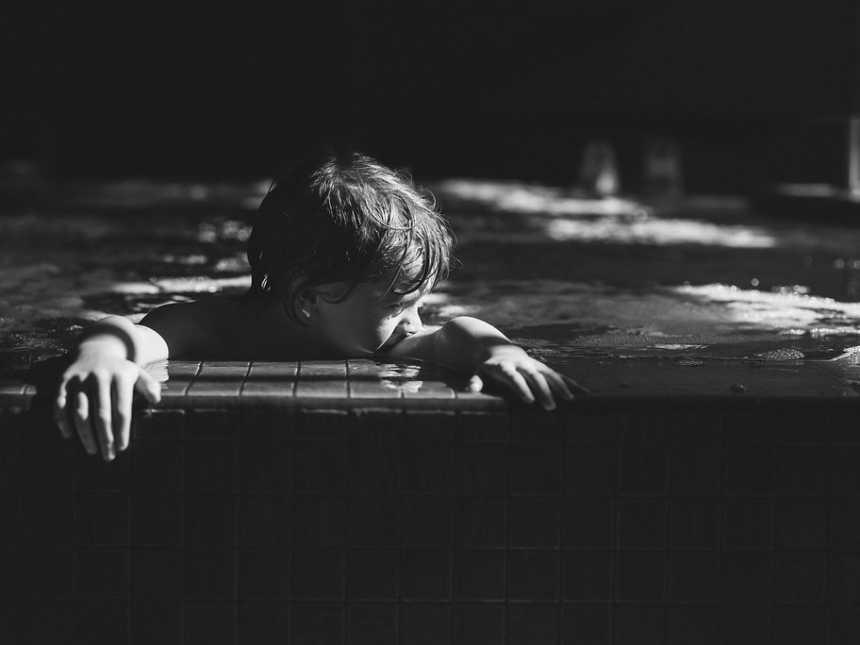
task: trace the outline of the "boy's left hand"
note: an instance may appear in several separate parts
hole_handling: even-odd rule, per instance
[[[539,403],[546,411],[555,409],[557,399],[570,400],[574,398],[573,389],[581,394],[589,393],[571,379],[557,372],[541,362],[531,357],[521,348],[515,345],[507,345],[493,348],[490,357],[479,366],[476,374],[471,377],[468,387],[469,391],[478,392],[483,390],[485,380],[489,380],[517,396],[525,403]]]

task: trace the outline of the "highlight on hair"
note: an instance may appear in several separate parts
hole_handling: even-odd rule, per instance
[[[343,300],[359,283],[388,280],[388,292],[401,295],[434,286],[447,277],[451,261],[452,234],[444,218],[436,211],[432,196],[419,193],[408,176],[394,171],[363,154],[351,153],[344,155],[327,155],[305,161],[274,182],[258,209],[247,251],[252,271],[251,294],[272,293],[283,299],[286,313],[297,320],[297,297],[303,288],[340,281],[350,286],[337,300]]]

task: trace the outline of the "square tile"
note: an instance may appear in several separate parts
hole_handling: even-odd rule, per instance
[[[294,489],[298,492],[317,492],[340,493],[344,492],[345,476],[347,469],[346,457],[344,444],[336,440],[325,440],[323,441],[304,441],[296,442],[292,445],[293,457]]]
[[[177,548],[182,547],[183,511],[183,504],[180,495],[151,495],[140,493],[134,495],[131,501],[131,530],[132,542],[135,547],[144,546],[159,546]]]
[[[178,645],[183,642],[183,607],[181,601],[164,599],[157,596],[144,597],[139,596],[134,599],[131,608],[131,629],[135,645]]]
[[[285,498],[279,496],[262,494],[264,495],[240,495],[238,499],[239,507],[239,546],[247,548],[272,548],[276,546],[288,544],[291,538],[290,534],[289,505]]]
[[[238,410],[219,407],[212,409],[200,409],[204,406],[200,406],[187,411],[186,417],[185,439],[193,441],[200,440],[216,440],[229,441],[233,439],[234,434],[242,428],[242,418]]]
[[[233,475],[233,465],[235,452],[232,442],[225,440],[215,440],[211,441],[192,441],[186,443],[184,456],[185,478],[185,489],[189,491],[232,491],[234,486]]]
[[[505,500],[458,497],[456,501],[455,534],[455,542],[458,546],[470,548],[491,547],[504,547],[506,539],[506,504]]]
[[[212,362],[202,363],[200,372],[194,378],[186,393],[186,396],[202,400],[232,397],[238,397],[242,383],[248,371],[248,363],[227,364],[219,365]],[[216,401],[208,405],[217,405]]]
[[[774,541],[777,547],[794,548],[824,548],[827,544],[827,508],[825,500],[806,501],[798,500],[779,500],[774,503]]]
[[[186,548],[194,550],[226,550],[232,548],[234,544],[234,498],[230,495],[202,494],[204,493],[184,496],[184,540]]]
[[[611,599],[611,577],[612,555],[611,551],[590,551],[561,551],[562,581],[562,596],[565,600],[574,601],[607,601]]]
[[[434,645],[451,642],[451,619],[449,606],[442,604],[411,603],[402,606],[400,610],[400,642],[418,645]]]
[[[717,502],[712,500],[677,500],[670,503],[670,543],[673,548],[689,548],[716,549],[719,544],[719,508]]]
[[[829,447],[821,446],[815,446],[775,445],[773,449],[773,492],[778,495],[823,497],[829,495],[831,480],[831,468]]]
[[[313,605],[295,605],[291,617],[291,627],[292,637],[288,642],[297,645],[342,645],[345,619],[344,610],[341,606]]]
[[[77,542],[83,546],[120,546],[129,544],[129,527],[128,496],[124,493],[83,493],[78,498],[76,516],[77,534]]]
[[[550,548],[559,546],[559,498],[547,497],[510,498],[508,510],[510,533],[510,543],[512,547],[541,547]]]
[[[539,494],[548,495],[561,493],[562,487],[562,456],[560,443],[550,442],[520,442],[509,444],[507,453],[509,466],[510,489],[512,494]]]
[[[669,473],[671,493],[675,496],[714,496],[719,495],[722,483],[722,439],[720,434],[695,431],[674,437],[670,444],[670,464]]]
[[[145,440],[140,439],[131,450],[134,462],[133,477],[135,490],[143,493],[152,494],[158,493],[168,494],[183,490],[184,484],[184,443],[179,441]]]
[[[773,609],[772,632],[773,642],[780,643],[794,642],[799,643],[826,643],[828,635],[826,609],[819,607],[776,607]]]
[[[344,598],[345,577],[344,554],[340,549],[295,549],[293,555],[291,569],[292,579],[291,594],[298,599],[312,599],[333,600]]]
[[[353,549],[348,553],[347,590],[348,596],[353,599],[393,600],[397,597],[398,581],[398,574],[400,567],[400,551],[393,549]]]
[[[827,568],[827,554],[823,552],[797,551],[779,551],[773,554],[773,572],[771,597],[778,602],[810,603],[818,603],[826,600],[827,586],[826,582]]]
[[[397,547],[400,543],[401,528],[400,513],[400,499],[396,497],[357,497],[349,499],[348,518],[348,540],[350,545],[354,547]]]
[[[255,645],[281,645],[287,642],[289,637],[289,610],[287,602],[279,599],[261,598],[251,598],[242,602],[239,607],[238,632],[238,643],[251,643]]]
[[[729,494],[746,495],[765,495],[770,492],[773,478],[773,455],[772,448],[766,445],[759,445],[738,439],[727,441],[727,451],[725,457],[724,491]]]
[[[719,607],[694,607],[668,607],[667,612],[667,638],[669,643],[700,643],[704,645],[722,645],[722,613]]]
[[[405,423],[410,427],[410,432],[399,434],[399,472],[400,488],[402,492],[446,494],[452,490],[451,476],[452,446],[451,426],[453,421],[452,417],[439,417],[423,415],[407,415]]]
[[[617,446],[612,442],[605,441],[598,443],[584,443],[576,442],[568,444],[565,450],[565,463],[564,467],[566,492],[571,495],[611,496],[616,492],[618,479]]]
[[[232,605],[224,603],[196,603],[186,603],[184,610],[184,632],[183,645],[232,645],[234,641],[234,633],[235,611]]]
[[[666,582],[666,553],[661,551],[619,551],[616,555],[616,578],[615,596],[617,600],[647,602],[657,602],[664,599]]]
[[[455,596],[459,599],[492,600],[504,599],[505,593],[506,565],[504,552],[495,550],[464,550],[454,553]]]
[[[187,599],[198,601],[227,601],[233,599],[235,580],[235,570],[234,553],[230,551],[187,551],[184,555],[184,592]]]
[[[269,399],[273,398],[290,400],[294,396],[297,380],[297,362],[253,362],[247,377],[244,382],[241,393],[241,398],[252,398]]]
[[[406,546],[421,547],[441,547],[449,545],[451,541],[451,517],[454,505],[451,498],[421,495],[402,495],[401,499],[400,518],[402,534],[402,544]]]
[[[558,551],[538,550],[519,550],[510,552],[508,556],[509,597],[516,600],[543,601],[552,601],[558,597],[560,584],[560,557]]]
[[[347,400],[347,374],[345,361],[304,361],[299,365],[298,380],[295,392],[296,398],[318,398]]]
[[[535,605],[511,605],[508,611],[508,644],[513,645],[555,645],[558,641],[559,611],[555,606]]]
[[[461,495],[472,497],[484,496],[491,497],[507,497],[507,465],[504,445],[498,444],[468,444],[461,447],[455,455],[458,476],[460,480],[459,489]]]
[[[238,587],[240,597],[244,599],[258,597],[276,597],[287,596],[289,592],[290,568],[289,570],[290,550],[284,547],[272,547],[272,548],[252,550],[240,550],[238,554]]]
[[[723,533],[725,547],[729,549],[740,548],[768,549],[771,544],[771,507],[767,500],[745,499],[741,498],[735,499],[727,498],[723,512]]]
[[[722,601],[727,602],[756,602],[769,597],[771,589],[770,583],[771,575],[771,554],[758,552],[742,552],[726,552],[721,555]]]
[[[57,490],[53,495],[49,492],[31,491],[21,495],[19,514],[19,538],[27,544],[37,544],[56,547],[71,547],[75,539],[74,498],[70,490]]]
[[[577,497],[561,499],[561,543],[563,548],[581,547],[610,548],[614,546],[614,509],[612,500],[608,498],[592,498]]]
[[[860,577],[860,553],[833,553],[830,560],[829,584],[832,607],[839,607],[855,605],[860,601],[860,586],[857,585],[857,581]]]
[[[129,576],[126,553],[118,550],[79,550],[76,554],[76,590],[81,593],[106,594],[123,594],[128,592]]]
[[[561,626],[562,630],[561,642],[567,645],[574,645],[582,643],[587,643],[597,645],[609,645],[611,630],[610,610],[608,604],[578,604],[576,605],[567,605],[562,608]]]
[[[129,615],[126,598],[108,599],[102,599],[96,603],[84,598],[74,598],[69,600],[70,607],[75,619],[68,632],[61,636],[68,639],[72,643],[106,643],[127,642],[129,637]]]
[[[613,619],[613,629],[614,643],[618,644],[639,643],[663,643],[665,638],[666,608],[654,606],[621,605],[615,608]]]
[[[347,512],[347,506],[345,500],[341,498],[324,496],[300,496],[294,499],[290,520],[293,530],[293,541],[298,548],[313,547],[323,548],[340,546],[345,545]]]
[[[616,519],[619,545],[623,548],[632,547],[657,548],[665,546],[666,542],[667,508],[669,503],[661,499],[650,499],[640,501],[622,500],[616,501]]]
[[[840,497],[855,497],[860,495],[860,446],[836,446],[830,449],[829,461],[830,467],[830,483],[833,496]]]
[[[395,645],[397,641],[397,617],[395,607],[386,605],[359,605],[349,607],[348,624],[348,631],[351,643],[361,644],[365,643],[376,645]]]
[[[412,548],[401,551],[400,570],[400,596],[407,599],[438,600],[450,599],[450,572],[449,551],[442,549],[417,549]]]
[[[770,642],[771,632],[770,628],[771,612],[767,604],[760,602],[752,605],[727,606],[721,607],[721,633],[724,643],[763,643]]]
[[[619,492],[623,494],[665,494],[668,482],[668,463],[669,445],[662,431],[648,426],[638,426],[634,428],[630,428],[622,435]]]
[[[719,600],[722,587],[722,578],[719,554],[715,551],[677,551],[670,553],[668,590],[670,600],[681,602],[715,602]]]
[[[460,645],[502,645],[505,641],[505,613],[503,605],[491,604],[457,605],[453,611],[454,643]]]
[[[131,559],[134,593],[135,598],[145,601],[158,599],[166,602],[172,599],[176,599],[178,607],[179,600],[184,596],[184,580],[185,572],[183,552],[178,550],[151,549],[134,549],[131,554]]]
[[[44,546],[25,543],[25,547],[12,552],[13,557],[7,564],[5,578],[15,582],[16,589],[22,593],[46,596],[72,594],[79,567],[75,553],[67,549],[52,549]],[[96,561],[94,568],[85,574],[84,585],[88,588],[98,588],[103,582],[108,585],[115,577],[121,577],[121,573],[110,568],[116,561],[108,556],[107,562]],[[92,560],[85,558],[84,565]]]
[[[358,431],[348,436],[347,443],[350,487],[352,494],[359,495],[384,494],[396,493],[398,486],[399,454],[397,436],[394,430],[382,429],[374,429],[375,421],[378,416],[359,415],[356,419]]]
[[[239,469],[238,484],[240,492],[270,492],[287,493],[291,491],[293,477],[292,468],[292,451],[290,443],[285,439],[287,433],[274,428],[255,425],[259,418],[254,416],[247,418],[248,426],[244,427],[240,436],[238,465]]]
[[[831,543],[834,550],[841,551],[855,551],[860,550],[860,519],[857,512],[857,505],[853,500],[845,499],[833,499],[830,511],[830,523]]]

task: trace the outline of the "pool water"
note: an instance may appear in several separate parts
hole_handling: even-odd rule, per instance
[[[645,365],[674,373],[707,363],[717,366],[753,360],[800,366],[809,361],[851,360],[860,335],[860,229],[767,219],[753,213],[742,199],[723,197],[692,197],[672,204],[648,205],[630,199],[592,199],[563,188],[481,180],[452,179],[429,184],[457,234],[459,264],[450,279],[425,301],[424,322],[434,324],[461,313],[487,319],[554,367],[575,375],[582,362]],[[62,353],[86,322],[111,313],[141,317],[154,306],[222,293],[241,294],[250,282],[244,251],[256,208],[269,182],[209,183],[136,181],[67,185],[31,204],[20,200],[3,208],[0,218],[0,364],[4,374],[16,373],[38,359]]]

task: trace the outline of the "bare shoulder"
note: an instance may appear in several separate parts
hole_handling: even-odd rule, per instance
[[[189,303],[179,303],[161,306],[147,314],[140,324],[153,329],[161,335],[168,345],[170,356],[174,358],[213,358],[219,355],[229,338],[234,338],[243,334],[242,326],[247,317],[240,315],[241,303],[238,299],[225,297],[212,297]]]

